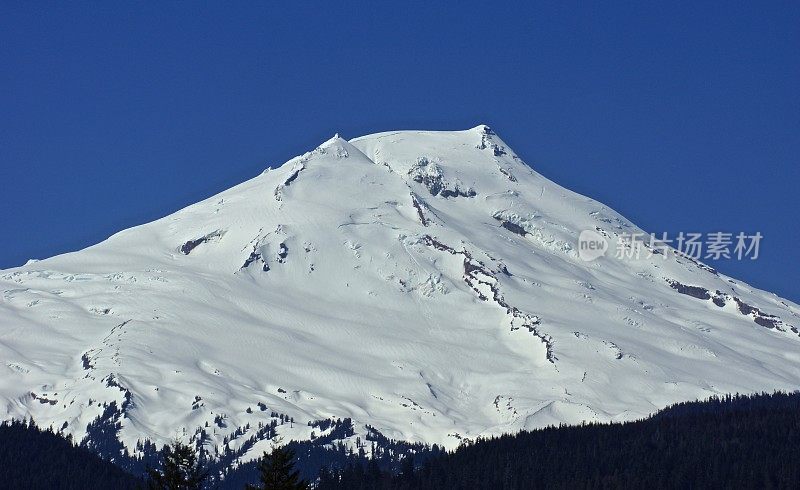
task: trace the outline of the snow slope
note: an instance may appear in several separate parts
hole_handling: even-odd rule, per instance
[[[316,149],[222,193],[152,223],[128,229],[93,247],[0,272],[0,419],[30,417],[83,438],[88,424],[115,402],[122,442],[131,448],[145,437],[160,442],[206,428],[208,448],[227,442],[235,446],[254,427],[284,413],[296,422],[278,427],[284,440],[311,438],[310,420],[351,417],[359,435],[370,425],[391,438],[456,446],[461,439],[565,422],[622,420],[642,417],[670,403],[720,393],[799,388],[800,380],[800,307],[677,255],[622,260],[610,255],[588,263],[577,258],[577,235],[588,228],[609,237],[641,230],[604,205],[554,184],[531,169],[486,126],[455,132],[400,131],[366,136],[349,142],[336,136]]]

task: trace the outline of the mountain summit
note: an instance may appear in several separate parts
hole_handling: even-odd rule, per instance
[[[725,393],[797,388],[800,378],[800,306],[727,277],[684,254],[651,252],[638,258],[618,258],[611,252],[587,262],[579,255],[578,238],[586,230],[609,240],[644,232],[607,206],[558,186],[531,169],[485,124],[465,131],[393,131],[345,140],[336,136],[316,149],[230,189],[159,220],[121,232],[92,247],[0,272],[0,371],[0,419],[32,417],[39,425],[61,428],[81,440],[96,419],[113,422],[119,440],[132,451],[139,440],[166,441],[175,436],[203,434],[205,447],[241,448],[249,437],[245,458],[259,455],[269,441],[258,441],[257,427],[293,419],[275,429],[286,440],[303,440],[328,434],[331,427],[318,421],[350,418],[354,429],[347,441],[374,431],[394,439],[456,446],[463,439],[555,424],[635,419],[675,402]]]

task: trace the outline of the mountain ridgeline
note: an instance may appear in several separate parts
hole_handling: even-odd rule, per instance
[[[402,472],[403,455],[413,453],[415,463],[477,440],[560,424],[620,422],[639,419],[673,403],[725,394],[797,389],[800,379],[800,306],[729,277],[678,250],[624,257],[611,252],[587,262],[578,252],[578,239],[585,230],[612,242],[644,231],[603,204],[554,184],[521,159],[494,130],[484,125],[462,131],[393,131],[346,140],[338,136],[239,185],[155,221],[121,231],[95,246],[0,272],[0,420],[34,419],[41,427],[53,427],[138,476],[158,459],[160,448],[178,438],[218,471],[250,465],[280,439],[294,450],[305,479],[312,479],[315,468],[334,461],[343,468],[353,455],[374,459],[379,468]]]

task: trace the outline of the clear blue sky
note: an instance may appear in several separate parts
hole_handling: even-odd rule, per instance
[[[269,7],[245,7],[245,2],[184,2],[60,2],[0,2],[0,212],[5,238],[0,246],[0,268],[88,246],[123,228],[150,221],[234,185],[317,145],[337,131],[347,138],[389,129],[463,129],[487,122],[537,171],[565,186],[606,203],[651,232],[762,231],[761,258],[753,262],[726,261],[715,264],[721,271],[800,302],[799,158],[800,154],[800,2],[623,2],[601,7],[599,2],[557,2],[502,8],[490,2],[459,2],[458,8],[433,6],[428,2],[394,2],[388,7],[350,3],[271,2]]]

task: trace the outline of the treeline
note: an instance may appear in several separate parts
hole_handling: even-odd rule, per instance
[[[398,473],[407,460],[407,456],[413,455],[419,465],[431,458],[444,454],[444,450],[436,445],[431,446],[419,443],[411,443],[389,439],[375,429],[368,426],[364,439],[354,437],[355,446],[343,444],[342,439],[349,438],[353,442],[354,428],[351,419],[327,420],[315,422],[310,426],[327,432],[325,436],[315,438],[309,441],[290,441],[285,446],[294,456],[293,462],[303,479],[313,482],[319,478],[321,471],[329,472],[342,470],[346,468],[362,467],[391,474]],[[221,490],[240,489],[245,485],[258,479],[260,461],[253,461],[238,465],[234,470],[229,467],[219,469],[214,479],[215,483]]]
[[[363,465],[351,465],[344,469],[322,473],[317,489],[486,489],[665,488],[800,488],[800,394],[739,395],[674,405],[645,420],[635,422],[555,427],[482,440],[428,460],[424,465],[417,465],[410,459],[406,460],[405,470],[394,474]]]
[[[176,440],[161,450],[155,466],[147,469],[144,476],[137,477],[127,472],[117,465],[101,458],[86,446],[74,444],[72,438],[49,429],[42,429],[25,421],[12,421],[0,424],[0,488],[13,490],[22,489],[61,489],[71,490],[102,489],[125,490],[129,489],[172,490],[200,490],[204,488],[218,488],[219,484],[211,476],[212,466],[205,461],[194,447]],[[294,463],[294,453],[286,447],[274,447],[270,453],[263,453],[262,457],[253,463],[256,471],[251,483],[239,486],[248,490],[266,489],[301,490],[309,488],[308,482],[302,479]]]
[[[636,422],[554,427],[470,442],[449,453],[440,448],[388,440],[374,430],[369,430],[365,441],[346,446],[336,439],[353,436],[350,420],[323,422],[326,435],[313,441],[291,442],[233,470],[221,471],[220,462],[207,460],[194,445],[177,441],[154,453],[140,479],[59,434],[22,422],[0,424],[0,485],[4,488],[110,488],[197,489],[208,488],[319,489],[520,489],[543,488],[800,488],[800,393],[747,395],[738,395],[673,405],[649,418]]]

